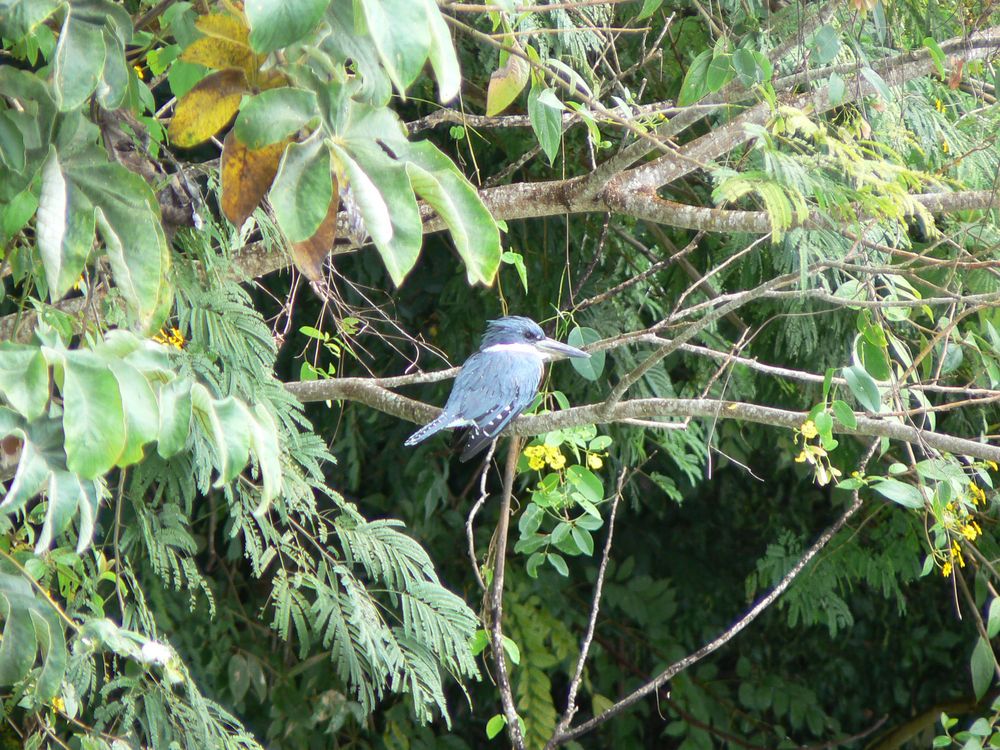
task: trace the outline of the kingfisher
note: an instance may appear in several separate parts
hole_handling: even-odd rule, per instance
[[[533,402],[541,382],[545,361],[567,357],[589,358],[589,353],[547,337],[538,324],[525,316],[509,316],[489,321],[478,351],[471,355],[462,366],[442,413],[432,421],[411,435],[404,443],[410,447],[445,429],[468,427],[460,460],[467,461],[491,443],[507,425]]]

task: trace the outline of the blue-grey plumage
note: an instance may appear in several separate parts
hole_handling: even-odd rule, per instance
[[[589,357],[588,353],[546,337],[535,321],[519,316],[510,316],[489,322],[479,349],[466,361],[457,377],[442,413],[407,439],[405,445],[414,445],[444,429],[468,427],[460,460],[466,461],[492,442],[507,425],[532,403],[540,385],[545,360],[563,357]]]

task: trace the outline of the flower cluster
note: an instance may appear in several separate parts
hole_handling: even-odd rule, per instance
[[[802,438],[803,446],[795,461],[799,463],[807,462],[814,467],[814,471],[817,483],[821,486],[828,484],[831,480],[841,476],[842,472],[831,464],[827,451],[822,445],[809,443],[820,434],[812,420],[807,420],[795,432],[795,442]]]
[[[183,335],[179,329],[175,327],[168,333],[165,329],[161,329],[157,334],[153,336],[153,340],[161,344],[173,346],[178,349],[182,348],[185,342]]]
[[[541,470],[547,465],[556,470],[560,470],[564,468],[566,464],[566,459],[558,447],[543,445],[536,445],[525,448],[523,452],[528,461],[529,468],[533,470]]]
[[[942,554],[944,558],[941,569],[942,576],[947,577],[951,576],[956,564],[960,567],[965,567],[965,561],[962,552],[960,539],[973,543],[983,533],[982,528],[965,506],[952,501],[946,504],[942,520],[944,527],[954,536],[949,547]],[[976,483],[969,483],[968,488],[968,497],[975,506],[986,504],[986,494]]]

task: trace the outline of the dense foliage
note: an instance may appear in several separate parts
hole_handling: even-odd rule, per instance
[[[1000,383],[1000,108],[997,103],[1000,14],[990,2],[915,0],[829,2],[644,0],[472,4],[427,0],[69,0],[0,0],[0,581],[2,738],[10,747],[359,748],[590,747],[966,747],[1000,746],[997,478]],[[429,420],[487,320],[509,312],[531,316],[592,358],[552,364],[537,401],[482,463],[460,463],[441,437],[404,449],[413,424]]]

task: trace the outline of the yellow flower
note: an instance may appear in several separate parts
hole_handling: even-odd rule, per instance
[[[173,346],[178,349],[182,348],[185,342],[183,335],[180,330],[175,327],[168,333],[162,328],[158,333],[152,337],[154,341],[161,344]]]
[[[799,463],[805,462],[809,460],[809,456],[804,449],[794,460]]]
[[[961,526],[959,530],[964,537],[973,542],[982,532],[981,528],[975,520],[968,522]]]
[[[589,468],[593,470],[597,470],[603,467],[603,460],[599,455],[595,454],[587,453],[587,464]]]
[[[950,150],[950,148],[949,144],[947,140],[943,140],[942,145],[942,149],[943,153],[948,154]]]
[[[818,435],[818,431],[813,421],[808,419],[801,427],[800,430],[805,439],[813,439]]]
[[[553,469],[560,470],[564,468],[566,464],[566,459],[564,455],[557,450],[554,455],[549,455],[548,462]]]
[[[935,102],[935,107],[938,112],[943,112],[944,108],[942,103],[940,99],[936,97]]]
[[[984,504],[986,500],[986,495],[984,490],[975,484],[969,484],[969,494],[974,504],[977,505]]]
[[[524,448],[523,454],[528,458],[539,458],[543,456],[545,452],[544,446],[535,445],[537,446],[531,446]]]
[[[942,567],[941,571],[942,577],[948,577],[952,575],[953,567],[951,561],[946,561]]]
[[[144,75],[143,71],[142,66],[138,65],[134,65],[133,68],[139,80],[144,80]]]
[[[528,458],[528,465],[530,469],[535,470],[540,470],[544,468],[546,462],[542,458],[538,456],[533,455]]]
[[[59,696],[57,696],[52,699],[51,704],[54,710],[58,712],[65,712],[65,704],[63,698]]]
[[[996,471],[1000,470],[1000,468],[996,462],[991,460],[987,460],[985,463],[991,470]]]

